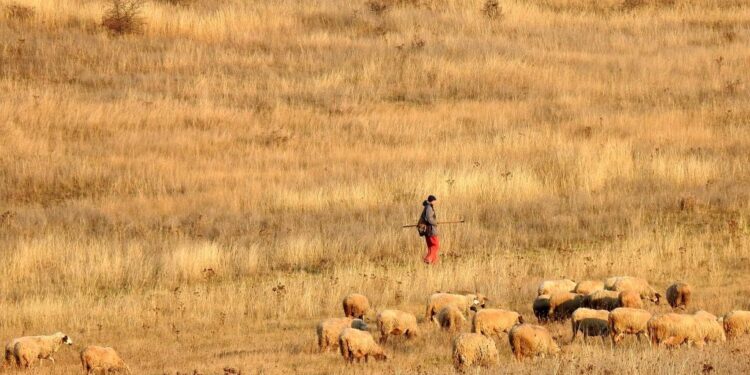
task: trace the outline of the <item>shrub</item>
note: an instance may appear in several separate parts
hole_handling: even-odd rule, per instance
[[[35,13],[35,11],[33,7],[16,4],[10,4],[5,6],[5,10],[7,17],[11,19],[15,19],[23,21],[23,20],[27,20],[33,17]]]
[[[144,0],[112,0],[110,8],[105,11],[102,22],[102,26],[106,28],[112,35],[120,35],[136,33],[141,33],[145,24],[141,16],[141,12]]]
[[[502,8],[497,0],[487,0],[483,6],[482,11],[487,18],[492,19],[502,19],[504,15],[503,14]]]

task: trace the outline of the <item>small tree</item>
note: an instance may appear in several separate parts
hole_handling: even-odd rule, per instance
[[[102,24],[112,35],[120,35],[136,33],[142,33],[145,22],[141,16],[144,0],[113,0],[110,6],[105,12],[102,20]]]

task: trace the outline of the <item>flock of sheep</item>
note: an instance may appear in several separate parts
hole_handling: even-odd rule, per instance
[[[459,333],[453,339],[452,357],[454,366],[460,370],[473,366],[488,366],[498,363],[499,355],[493,336],[501,338],[506,334],[512,351],[517,360],[535,356],[554,355],[560,352],[560,347],[543,323],[570,319],[573,341],[580,331],[585,339],[590,336],[609,337],[615,346],[627,335],[636,335],[639,341],[645,336],[655,346],[675,347],[684,344],[701,348],[706,343],[724,341],[750,332],[750,311],[732,311],[720,318],[702,310],[690,314],[684,313],[691,303],[692,287],[685,282],[677,282],[666,289],[666,298],[674,312],[659,314],[653,314],[644,308],[644,303],[660,304],[662,297],[645,279],[620,275],[603,281],[593,280],[578,282],[566,279],[545,281],[540,284],[533,305],[533,311],[540,325],[527,324],[519,312],[494,308],[484,308],[488,299],[480,293],[434,293],[428,299],[425,319],[446,330],[461,332],[469,314],[474,313],[471,319],[471,333]],[[343,358],[350,362],[370,359],[387,360],[388,356],[382,345],[386,343],[389,336],[405,336],[408,340],[420,334],[416,316],[408,312],[390,309],[381,310],[376,317],[379,344],[375,341],[364,319],[365,314],[372,309],[365,295],[355,293],[345,297],[343,301],[344,317],[325,319],[317,325],[318,346],[322,352],[338,347]]]
[[[44,336],[26,336],[11,340],[6,346],[3,367],[10,365],[14,363],[21,368],[31,368],[34,363],[45,359],[55,363],[53,356],[63,345],[72,345],[73,343],[70,337],[60,332]],[[106,373],[117,370],[123,370],[130,374],[130,369],[111,347],[89,346],[81,351],[80,358],[84,371],[88,374],[99,372]]]

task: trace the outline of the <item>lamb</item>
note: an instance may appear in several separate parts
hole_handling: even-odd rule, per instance
[[[714,342],[726,342],[726,335],[722,326],[718,318],[714,315],[705,311],[701,310],[694,313],[699,330],[703,337],[705,343]]]
[[[666,297],[668,302],[673,309],[679,308],[685,310],[689,304],[691,300],[692,292],[692,288],[689,284],[682,282],[677,282],[669,287],[666,292]]]
[[[647,326],[648,322],[651,318],[652,314],[646,310],[633,308],[622,307],[614,309],[610,312],[608,322],[613,345],[617,345],[624,337],[625,334],[635,334],[639,342],[642,336],[649,338]]]
[[[456,307],[461,311],[467,314],[469,310],[477,311],[480,308],[484,308],[487,301],[490,301],[486,297],[479,293],[462,295],[461,294],[439,293],[435,293],[430,296],[428,300],[426,312],[426,320],[440,324],[435,320],[435,316],[445,307],[451,305]]]
[[[366,363],[369,361],[369,357],[372,356],[379,361],[385,361],[388,357],[382,347],[375,342],[373,336],[368,332],[362,331],[352,328],[345,328],[342,332],[339,338],[339,346],[341,354],[346,361],[353,362],[355,361],[360,362],[363,357]]]
[[[619,293],[618,300],[618,307],[635,308],[639,309],[643,307],[643,302],[639,293],[631,290],[627,290]]]
[[[332,348],[338,347],[339,337],[344,328],[353,328],[365,331],[369,328],[367,325],[362,319],[344,318],[331,318],[322,321],[318,324],[316,330],[317,330],[318,344],[321,352],[325,352]]]
[[[489,337],[493,335],[497,335],[499,339],[502,332],[507,334],[514,325],[524,323],[523,317],[518,313],[514,311],[499,309],[484,309],[475,314],[472,321],[472,333],[479,333]]]
[[[544,281],[539,285],[538,290],[538,296],[545,295],[551,295],[556,293],[567,292],[573,292],[577,285],[575,281],[568,279],[562,279],[558,280],[548,280]]]
[[[580,294],[588,295],[596,291],[600,290],[604,290],[604,282],[596,280],[588,280],[586,281],[582,281],[577,284],[573,292]]]
[[[549,317],[554,320],[563,320],[569,318],[575,310],[583,305],[584,299],[584,295],[568,292],[564,292],[551,295],[550,300],[550,304]]]
[[[603,337],[609,333],[608,323],[609,317],[609,311],[605,310],[595,310],[587,308],[579,308],[574,311],[571,321],[572,334],[572,341],[575,341],[578,330],[582,332],[584,337],[584,342],[588,336],[599,336]]]
[[[80,354],[81,362],[84,370],[88,375],[100,371],[107,373],[114,370],[123,370],[130,375],[131,371],[114,349],[110,347],[92,346],[87,346]]]
[[[555,355],[559,353],[560,349],[548,331],[544,327],[528,324],[520,324],[513,327],[509,333],[509,341],[512,351],[515,356],[516,360],[521,360],[525,357],[531,357],[539,355],[543,356],[548,354]]]
[[[369,301],[366,296],[361,294],[353,293],[348,295],[344,298],[342,303],[344,311],[346,317],[351,317],[361,319],[363,319],[365,314],[370,310],[370,306]]]
[[[51,335],[45,336],[30,336],[17,338],[10,342],[6,347],[6,364],[11,359],[15,360],[17,366],[28,368],[37,360],[49,359],[54,365],[55,361],[52,355],[56,353],[63,344],[68,345],[72,345],[72,341],[70,337],[61,332],[58,332]]]
[[[590,295],[586,296],[584,304],[587,307],[598,310],[606,310],[610,311],[615,309],[615,308],[619,307],[619,299],[620,293],[615,291],[604,290],[600,290],[595,292]]]
[[[405,335],[409,339],[419,336],[419,331],[416,318],[413,314],[398,310],[388,309],[380,312],[377,316],[377,324],[380,335],[379,341],[382,344],[386,342],[389,335]]]
[[[478,333],[462,333],[453,340],[453,359],[454,365],[457,370],[461,371],[471,366],[483,366],[485,367],[497,364],[499,360],[499,354],[496,346],[493,340]]]
[[[655,289],[650,286],[647,280],[641,278],[631,277],[621,277],[615,281],[611,288],[611,290],[619,292],[630,290],[639,293],[642,299],[647,299],[658,305],[662,295],[655,291]]]
[[[542,324],[547,322],[549,318],[550,302],[550,295],[541,295],[536,298],[533,303],[532,307],[535,315],[539,323]]]
[[[451,305],[441,309],[437,316],[437,320],[441,328],[451,331],[461,331],[462,328],[466,321],[464,314],[456,307]]]
[[[723,324],[726,334],[729,339],[735,338],[744,334],[750,333],[750,311],[735,310],[724,315],[723,320]]]

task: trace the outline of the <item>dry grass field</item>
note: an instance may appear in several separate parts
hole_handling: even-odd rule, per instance
[[[598,279],[623,274],[646,277],[662,291],[674,280],[687,280],[698,290],[694,306],[718,314],[750,306],[750,2],[743,0],[501,0],[496,8],[484,0],[150,0],[143,5],[132,33],[116,34],[101,24],[112,0],[0,0],[0,340],[64,330],[76,343],[34,373],[80,374],[77,351],[89,343],[116,347],[136,374],[222,374],[225,367],[241,369],[243,374],[432,374],[451,373],[450,336],[421,323],[426,333],[414,342],[394,340],[386,345],[391,361],[347,366],[338,354],[317,354],[314,326],[323,318],[342,315],[340,299],[354,290],[366,294],[376,308],[401,308],[423,319],[426,297],[436,290],[479,290],[491,298],[490,305],[519,310],[529,321],[537,283],[550,278]],[[750,372],[750,337],[704,348],[654,349],[630,339],[616,349],[595,340],[571,343],[568,324],[553,324],[551,330],[564,349],[560,357],[514,363],[506,341],[498,341],[502,363],[482,373],[733,374]],[[441,263],[431,268],[421,263],[425,245],[414,231],[399,228],[416,220],[427,193],[439,196],[439,219],[466,218],[467,224],[441,227]]]

